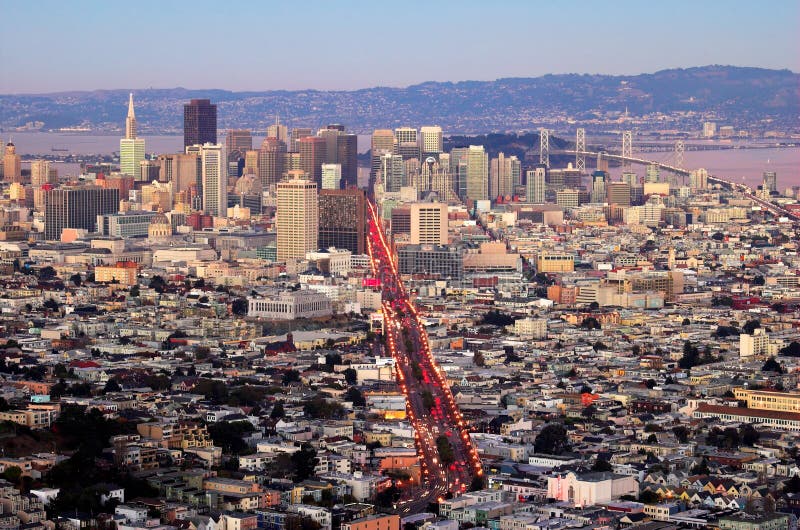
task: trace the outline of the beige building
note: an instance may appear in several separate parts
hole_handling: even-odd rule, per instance
[[[39,188],[43,185],[49,183],[54,183],[56,180],[56,172],[51,170],[49,161],[45,160],[37,160],[31,162],[31,183],[34,188]]]
[[[743,332],[739,337],[740,339],[740,357],[750,357],[767,353],[769,349],[769,336],[763,328],[756,328],[752,335]]]
[[[757,390],[749,390],[745,388],[737,388],[732,391],[737,400],[746,402],[747,408],[754,409],[778,411],[800,413],[800,393],[796,392],[784,392]]]
[[[525,318],[516,320],[514,324],[514,330],[515,334],[523,337],[544,338],[547,336],[547,319],[541,319]]]
[[[569,472],[564,475],[558,475],[548,478],[548,492],[547,497],[568,502],[574,505],[583,507],[608,502],[614,499],[618,499],[624,495],[637,495],[639,487],[633,476],[622,475],[606,472],[579,475],[573,472]]]
[[[8,182],[21,182],[21,157],[16,153],[16,149],[13,143],[10,142],[6,145],[3,160],[4,180]]]
[[[115,282],[127,286],[131,286],[137,284],[137,274],[138,268],[136,263],[132,262],[119,262],[112,266],[97,266],[94,271],[95,275],[95,281],[98,283],[111,283]]]
[[[430,244],[443,245],[448,243],[448,209],[446,204],[437,202],[430,203],[414,203],[410,205],[410,244]]]
[[[319,224],[317,187],[316,183],[309,180],[295,178],[277,184],[277,210],[276,214],[277,242],[277,260],[284,261],[291,259],[304,259],[307,253],[318,250],[318,234]]]
[[[552,272],[574,272],[574,255],[565,253],[542,251],[537,257],[537,272],[549,273]]]

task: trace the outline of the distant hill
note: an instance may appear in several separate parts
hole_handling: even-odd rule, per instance
[[[428,82],[403,88],[378,87],[351,91],[328,91],[310,90],[288,91],[235,92],[221,90],[157,89],[134,90],[138,123],[143,134],[182,131],[182,105],[192,98],[208,98],[217,103],[220,129],[239,127],[262,131],[280,114],[282,121],[290,125],[318,127],[328,123],[343,123],[351,130],[362,133],[405,125],[439,124],[447,133],[460,134],[530,130],[542,124],[566,127],[567,121],[590,124],[608,121],[610,113],[630,112],[634,116],[651,115],[655,124],[655,112],[670,115],[672,125],[689,124],[693,126],[710,116],[720,122],[748,128],[789,129],[796,126],[800,110],[800,74],[785,70],[722,66],[706,66],[630,76],[564,74],[529,78],[509,78],[492,81]],[[82,125],[112,131],[123,127],[129,89],[31,95],[0,95],[0,128],[18,127],[30,122],[43,122],[45,130]]]

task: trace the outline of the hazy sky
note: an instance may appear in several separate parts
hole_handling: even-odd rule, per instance
[[[1,0],[3,30],[0,34],[0,93],[23,93],[102,88],[219,88],[235,90],[289,89],[348,89],[378,86],[404,86],[424,81],[484,80],[570,72],[585,73],[635,74],[667,68],[717,64],[800,69],[800,0],[701,0],[371,0],[285,0],[279,1],[208,0]]]

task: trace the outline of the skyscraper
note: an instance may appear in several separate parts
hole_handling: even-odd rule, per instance
[[[244,159],[246,151],[252,150],[252,135],[250,130],[228,130],[226,137],[226,149],[227,157],[229,162],[236,162],[240,159]]]
[[[602,203],[606,201],[607,197],[607,193],[606,184],[608,180],[608,174],[604,171],[594,171],[592,175],[591,203]]]
[[[266,190],[278,183],[282,178],[285,171],[284,162],[286,151],[286,144],[275,137],[266,137],[262,143],[261,147],[258,152],[258,161],[257,168],[262,187]]]
[[[763,174],[763,181],[762,188],[769,193],[778,191],[777,182],[777,173],[774,171],[764,171]]]
[[[337,136],[337,163],[341,165],[341,188],[353,187],[357,187],[358,183],[358,164],[357,160],[358,152],[358,139],[356,134],[344,133]]]
[[[289,259],[304,259],[307,252],[318,250],[319,222],[317,187],[316,183],[310,180],[302,179],[292,179],[278,183],[277,190],[276,228],[277,232],[277,257],[279,261],[285,261]]]
[[[6,145],[3,160],[4,180],[8,182],[21,182],[21,158],[16,152],[16,148],[14,144],[9,141]]]
[[[608,204],[623,206],[631,206],[631,186],[625,182],[609,182],[607,185],[607,200]]]
[[[496,158],[492,158],[490,166],[489,195],[493,199],[500,197],[512,196],[514,191],[515,179],[518,184],[521,170],[521,165],[519,159],[515,156],[506,157],[501,151]]]
[[[84,229],[93,233],[96,229],[97,216],[117,212],[119,208],[120,195],[118,189],[104,189],[92,186],[84,187],[68,187],[55,189],[45,192],[45,239],[50,240],[60,239],[62,230],[66,228]]]
[[[340,189],[342,177],[342,168],[341,164],[335,163],[328,164],[322,164],[321,173],[321,179],[322,185],[321,190],[329,190]]]
[[[51,178],[50,164],[48,160],[37,160],[31,162],[31,184],[33,188],[39,188],[45,184],[52,183],[56,180]]]
[[[443,139],[441,126],[423,126],[420,130],[420,141],[422,156],[425,157],[432,155],[437,155],[443,152]]]
[[[137,137],[137,124],[134,111],[133,98],[132,92],[129,97],[129,105],[126,120],[126,137],[120,140],[120,172],[126,175],[132,176],[137,181],[142,180],[141,167],[141,163],[145,158],[145,144],[144,139]]]
[[[546,166],[539,164],[532,170],[526,171],[526,198],[527,202],[537,204],[545,204],[546,174],[547,170]]]
[[[366,219],[366,196],[363,190],[351,188],[342,190],[321,190],[319,194],[319,247],[325,249],[332,247],[348,250],[355,255],[365,253],[367,228]]]
[[[202,191],[202,208],[205,213],[217,217],[225,217],[227,213],[227,182],[226,159],[223,146],[218,144],[205,143],[200,148]]]
[[[371,157],[370,174],[370,189],[373,187],[376,176],[381,172],[381,160],[382,156],[388,153],[394,153],[394,134],[391,130],[385,129],[378,129],[373,132],[371,139],[371,149],[370,153]]]
[[[466,178],[466,197],[473,200],[484,200],[489,198],[488,187],[488,155],[482,146],[476,146],[470,145],[466,154],[467,171]]]
[[[448,209],[446,204],[439,202],[419,202],[410,204],[410,244],[425,244],[444,245],[448,243]]]
[[[275,124],[268,126],[266,133],[266,137],[273,137],[278,139],[286,144],[288,140],[288,128],[284,125],[280,124],[278,116],[276,114]]]
[[[380,158],[381,163],[380,168],[380,179],[386,192],[399,192],[405,181],[405,166],[403,162],[403,158],[399,154],[385,153]]]
[[[207,99],[192,99],[189,103],[184,105],[184,147],[195,145],[202,145],[206,143],[217,144],[217,106],[213,104]]]
[[[326,138],[310,136],[298,139],[296,143],[300,157],[300,169],[304,171],[312,181],[316,183],[318,188],[321,187],[321,166],[326,160],[327,156],[326,147]]]
[[[418,133],[415,128],[407,127],[395,128],[396,152],[402,156],[405,161],[413,158],[420,159],[420,148],[418,142]]]
[[[312,130],[309,128],[294,128],[291,132],[289,148],[289,152],[298,152],[299,148],[297,144],[297,141],[303,138],[312,136]]]

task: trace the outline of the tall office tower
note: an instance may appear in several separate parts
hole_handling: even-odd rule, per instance
[[[608,173],[604,171],[595,171],[592,175],[591,202],[596,203],[601,203],[605,202],[607,195],[606,185],[608,180]]]
[[[704,122],[703,127],[703,137],[710,138],[716,136],[717,130],[717,124],[714,122]]]
[[[33,188],[39,188],[45,184],[51,183],[55,183],[55,175],[51,175],[50,164],[48,160],[36,160],[31,162],[31,183]]]
[[[349,250],[354,255],[366,254],[366,237],[367,233],[366,212],[367,205],[365,191],[358,189],[351,188],[342,190],[321,190],[319,194],[319,235],[318,240],[319,248],[326,249],[332,247]]]
[[[395,128],[394,136],[395,135],[397,153],[401,155],[405,161],[414,158],[420,159],[420,150],[418,142],[418,133],[415,128],[407,127]]]
[[[284,125],[280,124],[278,116],[276,114],[276,119],[274,124],[267,127],[266,133],[266,137],[274,137],[281,141],[285,144],[288,142],[288,128]]]
[[[126,137],[120,140],[120,173],[131,176],[138,181],[143,180],[141,170],[141,163],[145,158],[145,140],[137,137],[137,124],[134,111],[133,97],[132,92],[129,97],[129,105],[126,120]]]
[[[436,193],[441,200],[447,202],[456,201],[457,198],[450,172],[450,165],[449,154],[443,153],[439,155],[439,161],[434,157],[429,157],[423,162],[421,170],[422,174],[421,179],[425,184],[425,189]]]
[[[484,200],[489,198],[488,187],[488,155],[483,146],[474,146],[470,145],[466,155],[467,170],[466,179],[466,197],[473,200]]]
[[[262,188],[266,190],[275,185],[283,178],[283,175],[286,170],[285,166],[286,144],[275,137],[266,137],[263,142],[258,152],[257,173],[261,181]]]
[[[300,169],[305,172],[312,181],[316,183],[319,189],[321,186],[321,167],[327,158],[326,147],[326,138],[308,136],[300,139],[296,143],[300,157]]]
[[[650,164],[646,166],[645,183],[652,183],[659,182],[660,171],[658,165],[654,164]]]
[[[337,163],[341,165],[342,177],[341,187],[345,188],[358,186],[358,164],[357,160],[358,152],[358,138],[356,134],[344,133],[337,136]]]
[[[300,158],[300,154],[296,152],[286,152],[283,158],[284,160],[283,166],[284,170],[284,175],[291,171],[301,171]]]
[[[339,124],[330,124],[325,128],[317,131],[317,136],[325,139],[326,143],[326,155],[324,163],[337,163],[337,157],[338,151],[337,142],[338,136],[344,132],[344,126]]]
[[[231,130],[229,129],[226,136],[226,149],[227,157],[229,162],[238,162],[239,159],[243,159],[247,150],[252,150],[252,135],[250,130]]]
[[[307,252],[318,250],[319,217],[318,208],[317,184],[311,180],[301,179],[292,179],[277,183],[277,202],[276,219],[277,241],[277,257],[279,261],[285,261],[289,259],[304,259]]]
[[[299,150],[297,143],[300,139],[312,136],[312,129],[308,128],[294,128],[291,132],[289,148],[289,152],[298,152]]]
[[[410,204],[410,244],[424,244],[443,245],[448,243],[448,209],[446,203],[436,202],[419,202]]]
[[[223,145],[207,143],[201,146],[200,150],[202,185],[202,209],[206,214],[216,217],[225,217],[227,213],[227,181],[226,160]]]
[[[156,160],[148,159],[140,161],[140,180],[144,182],[149,182],[156,181],[160,179],[160,168],[159,164]]]
[[[462,200],[466,198],[466,185],[467,163],[467,154],[469,151],[469,147],[454,147],[450,153],[450,171],[453,182],[454,188],[457,194]]]
[[[398,154],[387,153],[381,156],[380,177],[380,181],[382,182],[384,191],[389,192],[399,192],[401,187],[404,185],[406,179],[405,174],[405,167],[402,156]]]
[[[14,144],[9,141],[6,145],[3,160],[4,180],[8,182],[21,182],[21,158],[16,152],[16,148]]]
[[[513,195],[515,183],[519,184],[521,169],[521,165],[519,159],[515,156],[506,157],[501,151],[497,157],[491,160],[490,167],[489,196],[493,199],[500,197],[509,197]]]
[[[342,177],[342,168],[341,164],[335,163],[329,164],[322,164],[321,172],[322,190],[331,190],[340,189]]]
[[[542,164],[538,164],[534,169],[526,172],[526,200],[528,203],[541,204],[545,204],[545,198],[546,180],[547,168]]]
[[[249,150],[245,152],[243,174],[253,174],[258,175],[259,173],[258,167],[259,151],[257,150]]]
[[[414,187],[419,192],[423,192],[428,191],[428,182],[422,182],[422,178],[421,165],[419,159],[413,158],[404,161],[404,171],[405,177],[402,186]]]
[[[206,99],[192,99],[189,103],[184,105],[184,146],[201,145],[208,143],[217,144],[217,108],[216,104],[211,104],[210,100]]]
[[[186,154],[182,153],[159,155],[156,160],[159,165],[159,182],[172,182],[172,191],[174,195],[189,190],[190,187],[196,186],[200,178],[202,171],[202,166],[198,151]]]
[[[627,183],[631,187],[640,186],[640,184],[638,176],[635,172],[631,171],[624,171],[621,176],[621,181]]]
[[[609,182],[607,185],[607,202],[612,205],[627,206],[631,206],[631,186],[625,182]]]
[[[703,168],[699,168],[699,169],[691,171],[690,176],[690,188],[695,189],[706,189],[708,186],[708,174],[707,170]]]
[[[96,231],[97,216],[117,212],[119,208],[120,196],[118,189],[104,189],[92,186],[83,187],[67,187],[50,190],[45,193],[45,240],[60,240],[62,230],[66,228],[84,229],[90,232]]]
[[[778,191],[777,184],[777,173],[773,171],[764,171],[763,174],[763,180],[762,189],[768,192],[774,192]]]
[[[438,126],[423,126],[420,130],[420,141],[422,156],[425,157],[432,155],[437,155],[443,152],[443,141],[442,128]]]
[[[556,191],[556,204],[566,209],[577,208],[580,203],[580,191],[576,189],[564,189]]]
[[[371,146],[370,185],[370,189],[374,183],[375,177],[381,172],[381,157],[388,153],[394,153],[394,135],[393,131],[386,129],[378,129],[373,132],[371,139]]]

